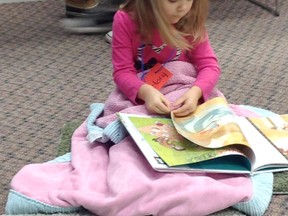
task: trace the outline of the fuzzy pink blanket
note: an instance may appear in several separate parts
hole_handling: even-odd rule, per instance
[[[251,210],[249,203],[255,195],[255,184],[251,177],[243,175],[196,173],[160,173],[153,170],[136,146],[130,136],[127,137],[117,144],[110,146],[106,143],[95,142],[91,144],[85,139],[88,134],[86,120],[73,134],[71,144],[71,156],[61,161],[57,160],[39,164],[33,164],[25,166],[16,174],[12,180],[5,213],[10,214],[73,212],[82,207],[98,215],[109,216],[163,215],[180,216],[207,215],[242,202],[246,205],[246,209]],[[115,112],[120,111],[130,113],[148,114],[143,105],[131,107],[131,102],[125,98],[116,89],[107,101],[103,117],[96,120],[98,126],[105,127],[116,118]],[[191,74],[195,73],[194,68],[187,63],[168,63],[167,67],[175,74],[175,70],[185,72],[183,76],[175,75],[163,92],[171,101],[191,87],[193,80]],[[234,106],[235,111],[245,115],[253,115],[253,113]],[[267,208],[270,200],[269,197],[262,207],[261,213]],[[212,96],[219,96],[220,93],[215,90]],[[272,188],[267,189],[271,199]]]
[[[170,62],[164,65],[170,71],[174,73],[172,77],[161,90],[161,91],[170,102],[175,102],[179,96],[183,95],[184,93],[191,88],[196,76],[196,72],[194,67],[190,64],[186,62],[174,61],[176,62]],[[120,92],[117,88],[110,95],[105,104],[104,113],[104,117],[97,119],[97,125],[104,128],[112,121],[117,120],[116,112],[132,113],[145,114],[149,115],[144,105],[135,105],[122,94]],[[221,92],[216,89],[215,88],[209,98],[212,98],[218,96],[223,96]]]

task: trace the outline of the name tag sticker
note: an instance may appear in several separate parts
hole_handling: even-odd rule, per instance
[[[152,67],[146,75],[144,79],[145,82],[150,85],[159,90],[164,86],[173,75],[170,71],[165,68],[162,64],[158,63]]]

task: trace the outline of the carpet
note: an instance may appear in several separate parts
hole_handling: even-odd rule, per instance
[[[80,124],[82,122],[71,121],[73,122],[69,122],[65,123],[61,130],[61,139],[57,152],[57,156],[60,156],[68,152],[70,152],[70,146],[71,142],[70,142],[72,135],[75,130]],[[279,194],[280,195],[287,195],[288,193],[288,172],[276,172],[278,173],[274,173],[274,177],[273,194],[275,195]]]
[[[1,76],[0,115],[0,159],[1,163],[0,176],[0,215],[5,215],[4,209],[11,179],[19,169],[28,164],[35,163],[41,163],[55,158],[60,140],[60,132],[63,125],[67,122],[83,120],[89,112],[89,104],[106,100],[114,84],[111,78],[112,65],[110,44],[105,43],[104,35],[82,35],[66,33],[59,25],[59,21],[65,14],[65,1],[59,0],[4,4],[0,4],[1,37],[0,42],[0,72]],[[287,92],[288,82],[288,25],[288,0],[279,1],[280,16],[276,17],[245,0],[211,0],[211,11],[207,25],[210,35],[211,42],[221,64],[222,72],[218,87],[232,104],[244,104],[264,108],[280,114],[288,113],[288,96]],[[288,209],[288,195],[274,195],[265,216],[280,216],[287,215]],[[276,177],[275,183],[280,179],[284,183],[274,184],[283,187],[281,190],[275,186],[275,191],[288,193],[285,178]],[[274,0],[259,0],[273,6]],[[222,215],[241,215],[230,213]],[[70,147],[70,141],[65,147]]]

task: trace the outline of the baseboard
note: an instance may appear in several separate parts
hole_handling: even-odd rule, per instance
[[[0,0],[0,4],[7,3],[17,3],[24,2],[39,1],[44,1],[42,0]]]

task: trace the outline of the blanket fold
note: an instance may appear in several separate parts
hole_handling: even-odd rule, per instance
[[[104,104],[98,103],[94,103],[90,105],[91,112],[87,118],[87,127],[88,133],[87,138],[90,143],[92,143],[96,141],[98,142],[105,143],[109,141],[110,140],[114,143],[116,144],[120,142],[127,134],[127,132],[125,128],[119,120],[117,119],[110,123],[104,128],[102,128],[95,124],[95,122],[99,117],[104,110]]]

